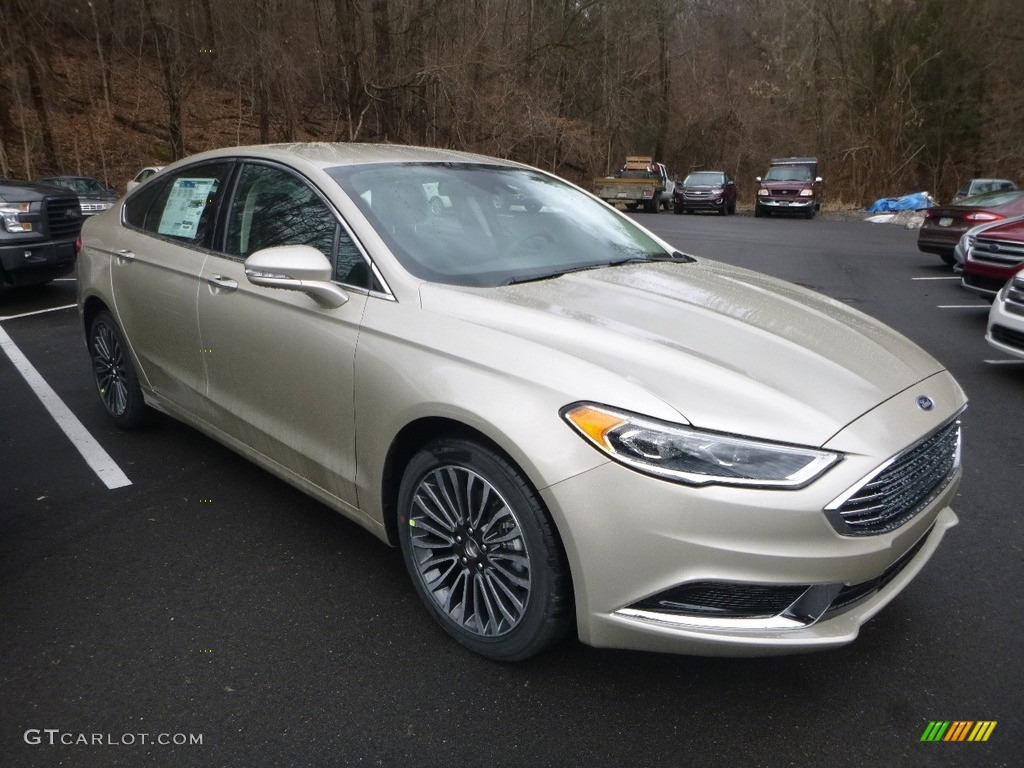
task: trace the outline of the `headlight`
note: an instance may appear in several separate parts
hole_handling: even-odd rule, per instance
[[[813,189],[805,189],[800,190],[799,196],[804,197],[810,197],[814,195]]]
[[[705,431],[688,426],[665,422],[594,404],[579,403],[563,408],[562,417],[602,453],[638,471],[689,485],[718,484],[793,489],[805,486],[822,474],[842,458],[838,453]]]
[[[767,189],[765,188],[759,188],[757,191],[757,195],[760,196],[767,196],[769,193]]]
[[[712,195],[719,195],[723,193],[723,189],[721,188],[714,188],[710,191]]]
[[[8,202],[6,203],[0,203],[0,217],[6,230],[11,233],[28,232],[33,231],[33,226],[32,222],[24,222],[20,220],[20,214],[25,213],[29,213],[31,209],[31,204],[27,202]]]

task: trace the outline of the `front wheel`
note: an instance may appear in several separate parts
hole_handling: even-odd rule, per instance
[[[954,255],[951,253],[941,253],[940,257],[946,265],[951,266],[951,267],[956,265],[956,261]]]
[[[93,366],[94,378],[102,403],[117,426],[126,429],[133,429],[147,425],[153,421],[156,413],[145,404],[138,379],[125,341],[118,326],[109,312],[103,311],[94,318],[90,326],[89,337],[89,350]]]
[[[518,470],[504,457],[477,443],[455,438],[434,440],[413,457],[403,474],[399,494],[399,540],[405,563],[416,589],[430,613],[448,634],[468,649],[497,661],[518,661],[540,653],[565,635],[571,623],[571,592],[567,566],[555,529],[542,503]]]

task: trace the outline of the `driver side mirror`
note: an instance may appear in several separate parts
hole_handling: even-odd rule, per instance
[[[760,176],[756,176],[755,179],[755,181],[759,183],[762,181],[762,177]]]
[[[341,306],[349,300],[348,294],[339,286],[331,282],[332,267],[328,259],[317,249],[307,245],[285,245],[266,248],[255,252],[245,260],[245,274],[250,283],[263,287],[299,291],[305,293],[326,309],[333,309]]]

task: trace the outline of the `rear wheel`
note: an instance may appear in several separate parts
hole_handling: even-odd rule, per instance
[[[517,661],[540,653],[565,635],[571,622],[571,593],[568,571],[558,537],[542,503],[518,470],[504,457],[477,443],[455,438],[434,440],[413,457],[403,475],[399,493],[399,539],[406,566],[416,589],[430,613],[450,636],[472,651],[496,660]]]
[[[89,337],[89,350],[93,365],[94,379],[104,406],[116,425],[127,430],[144,426],[154,420],[156,413],[145,404],[137,376],[122,334],[109,312],[103,310],[91,322]]]

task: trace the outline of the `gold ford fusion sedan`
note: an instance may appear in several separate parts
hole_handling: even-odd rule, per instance
[[[595,198],[545,172],[511,162],[449,151],[376,145],[293,144],[220,149],[180,161],[86,224],[78,265],[79,307],[100,400],[119,427],[139,427],[158,410],[199,429],[399,547],[414,585],[432,617],[463,646],[493,659],[518,660],[540,652],[570,631],[595,646],[716,655],[761,655],[812,650],[845,644],[920,571],[957,519],[949,505],[960,479],[960,426],[965,394],[936,360],[888,327],[831,299],[752,272],[688,257]]]

